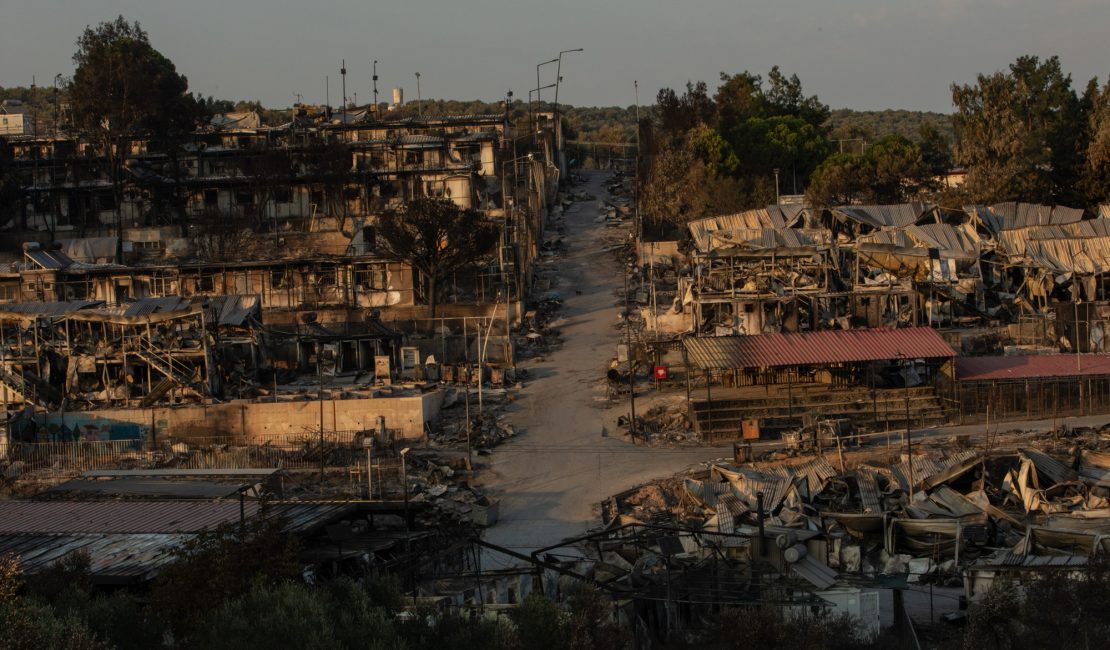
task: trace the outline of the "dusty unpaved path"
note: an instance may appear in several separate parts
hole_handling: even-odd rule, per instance
[[[603,432],[603,414],[594,398],[605,394],[598,380],[603,377],[618,341],[615,289],[624,281],[616,259],[603,250],[606,226],[595,221],[598,216],[597,201],[577,202],[565,213],[567,254],[560,264],[558,289],[565,301],[554,327],[561,329],[564,345],[544,360],[524,365],[532,376],[507,418],[523,435],[495,449],[480,482],[500,500],[500,522],[486,531],[486,540],[525,553],[557,542],[599,524],[595,506],[607,496],[658,477],[677,472],[698,461],[718,458],[730,454],[730,448],[696,448],[672,449],[639,447],[620,441],[619,432]],[[580,188],[600,199],[604,197],[605,173],[593,173]]]

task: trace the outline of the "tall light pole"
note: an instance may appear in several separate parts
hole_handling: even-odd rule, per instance
[[[348,133],[346,127],[347,126],[346,113],[348,98],[346,92],[345,80],[347,71],[345,64],[345,58],[341,62],[341,80],[342,106],[341,115],[343,139],[346,140]]]
[[[378,91],[377,87],[378,77],[376,70],[377,60],[373,60],[372,65],[372,75],[374,110],[373,108],[374,115],[376,118],[379,109],[378,100]]]
[[[410,447],[405,447],[400,451],[403,491],[404,507],[406,526],[406,531],[409,531],[409,503],[407,479],[406,456],[410,452]]]
[[[575,49],[560,51],[557,61],[557,73],[555,95],[555,111],[557,116],[558,110],[558,105],[559,85],[561,81],[561,61],[563,54],[584,51],[583,48],[577,48]],[[537,87],[539,84],[537,79],[537,81]]]
[[[555,58],[536,65],[536,87],[537,91],[541,86],[540,75],[540,68],[545,65],[559,62],[559,58]],[[543,99],[537,94],[537,101],[541,101]]]
[[[62,77],[60,73],[55,75],[54,80],[54,136],[56,137],[58,133],[59,115],[59,83]]]
[[[557,61],[557,66],[556,83],[554,105],[553,110],[555,122],[555,140],[560,176],[560,184],[562,181],[562,176],[565,171],[565,159],[561,146],[561,120],[558,103],[559,89],[562,78],[561,73],[561,62],[563,54],[575,52],[582,52],[584,48],[577,48],[573,49],[560,51]]]
[[[630,422],[630,433],[634,444],[636,440],[635,390],[635,371],[634,367],[631,330],[631,314],[629,280],[629,269],[626,267],[624,276],[625,302],[626,348],[626,355],[629,368]]]
[[[418,115],[422,118],[422,107],[421,90],[420,83],[421,73],[417,72],[415,74],[417,84],[418,104]]]
[[[642,239],[642,221],[640,213],[640,169],[641,165],[640,132],[640,117],[638,101],[638,80],[634,80],[634,94],[636,126],[636,170],[634,192],[635,224],[637,240],[637,246],[642,251],[643,242]]]
[[[541,90],[555,87],[556,84],[551,84],[544,86],[529,90],[529,100],[531,128],[533,140],[535,139],[536,129],[536,120],[535,116],[538,112],[538,108],[539,101],[537,100],[537,106],[535,111],[531,110],[532,104],[533,103],[532,96],[533,93],[539,93]]]
[[[541,87],[540,74],[540,68],[545,65],[558,62],[559,58],[554,58],[536,65],[536,86],[534,90],[537,94],[536,103],[537,101],[536,113],[538,113],[540,108],[539,104],[542,103],[542,94],[540,90],[550,88],[556,84]],[[532,103],[530,97],[529,102],[530,110]],[[534,122],[533,124],[533,137],[534,135]]]

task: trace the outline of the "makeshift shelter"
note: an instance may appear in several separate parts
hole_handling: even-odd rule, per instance
[[[907,423],[912,400],[914,420],[944,416],[934,388],[943,377],[951,377],[951,359],[956,355],[950,345],[932,328],[908,328],[904,329],[830,330],[797,334],[769,334],[753,336],[689,337],[683,341],[688,372],[699,372],[705,383],[704,398],[691,399],[691,413],[696,426],[703,436],[716,439],[741,437],[745,421],[762,420],[760,429],[792,427],[799,423],[804,413],[817,408],[825,417],[879,418],[880,391],[887,422],[897,402],[905,399],[905,413],[894,420]],[[871,402],[859,400],[859,387],[871,388]],[[896,396],[882,388],[903,388]],[[714,398],[714,383],[720,386]]]

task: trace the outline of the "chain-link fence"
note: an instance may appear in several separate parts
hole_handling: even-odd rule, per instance
[[[271,434],[247,436],[227,436],[161,440],[154,443],[142,440],[88,441],[13,443],[7,448],[10,463],[20,463],[20,471],[55,477],[75,476],[95,469],[264,469],[269,468],[293,470],[320,469],[351,469],[365,473],[368,461],[378,470],[396,456],[400,430],[388,430],[384,432],[344,431],[307,432],[296,434]]]

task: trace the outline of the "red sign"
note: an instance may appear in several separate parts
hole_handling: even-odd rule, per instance
[[[667,367],[663,366],[654,366],[654,376],[655,380],[660,381],[668,379],[668,374]]]

